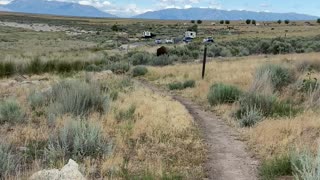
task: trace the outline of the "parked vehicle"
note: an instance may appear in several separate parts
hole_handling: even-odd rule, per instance
[[[214,39],[211,37],[207,37],[209,38],[206,38],[202,41],[205,43],[214,43]]]
[[[156,39],[155,42],[157,44],[162,44],[162,40],[160,39]]]
[[[173,44],[174,42],[174,40],[172,39],[166,39],[165,42],[167,44]]]
[[[182,40],[187,43],[193,42],[191,41],[194,40],[190,37],[186,37]]]

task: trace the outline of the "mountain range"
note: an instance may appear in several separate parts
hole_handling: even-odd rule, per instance
[[[117,16],[101,11],[94,7],[85,5],[81,5],[77,3],[62,2],[58,1],[36,0],[15,0],[4,6],[0,6],[0,11],[5,11],[20,12],[24,13],[43,14],[57,15],[66,16],[71,16],[92,17],[101,17],[114,18]]]
[[[314,20],[319,17],[302,14],[292,13],[282,13],[260,12],[247,11],[233,10],[230,11],[224,10],[205,8],[199,8],[181,9],[177,9],[173,8],[171,9],[166,9],[157,11],[149,12],[135,16],[133,18],[150,19],[175,20],[195,20],[199,19],[204,20],[239,20],[254,19],[260,21],[273,21],[281,19],[296,20]]]
[[[178,9],[172,8],[170,9],[165,9],[156,11],[152,11],[131,17],[131,18],[146,19],[176,20],[199,20],[197,19],[206,20],[237,20],[254,19],[260,21],[273,21],[281,19],[296,20],[314,20],[320,17],[303,14],[291,13],[282,13],[260,12],[233,10],[229,11],[216,9],[204,8],[200,8]],[[94,7],[86,5],[81,5],[77,3],[63,2],[55,0],[14,0],[6,5],[0,6],[0,11],[7,11],[27,13],[42,14],[46,14],[66,16],[96,17],[116,18],[116,16],[102,11]]]

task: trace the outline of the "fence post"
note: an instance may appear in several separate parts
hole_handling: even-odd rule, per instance
[[[202,75],[202,79],[204,79],[205,74],[206,62],[207,50],[207,46],[205,43],[204,54],[203,60]]]

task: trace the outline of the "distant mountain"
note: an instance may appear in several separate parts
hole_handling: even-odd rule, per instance
[[[156,11],[148,12],[133,17],[133,18],[148,19],[174,20],[195,20],[199,19],[204,20],[238,20],[253,19],[261,21],[273,21],[281,19],[296,20],[313,20],[319,17],[302,14],[292,13],[280,13],[260,12],[244,11],[234,10],[230,11],[206,8],[199,8],[181,9],[177,9],[173,8],[171,9],[167,9]]]
[[[7,10],[15,12],[31,13],[40,14],[49,14],[53,15],[70,16],[93,17],[116,17],[114,15],[100,11],[94,7],[85,5],[81,5],[77,3],[62,2],[58,1],[38,0],[15,0],[10,3],[6,5],[2,6],[3,10]],[[1,12],[1,8],[0,6],[0,10]]]
[[[11,11],[11,10],[2,6],[0,6],[0,11]]]

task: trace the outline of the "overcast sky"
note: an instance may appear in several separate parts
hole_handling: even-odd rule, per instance
[[[228,10],[242,10],[257,11],[280,12],[291,12],[302,13],[312,15],[320,16],[320,0],[255,0],[60,0],[58,1],[77,2],[86,5],[90,5],[94,6],[99,9],[122,17],[127,17],[149,11],[162,9],[169,8],[186,8],[195,7],[214,8]],[[10,0],[0,0],[0,4],[5,4],[10,2]]]

